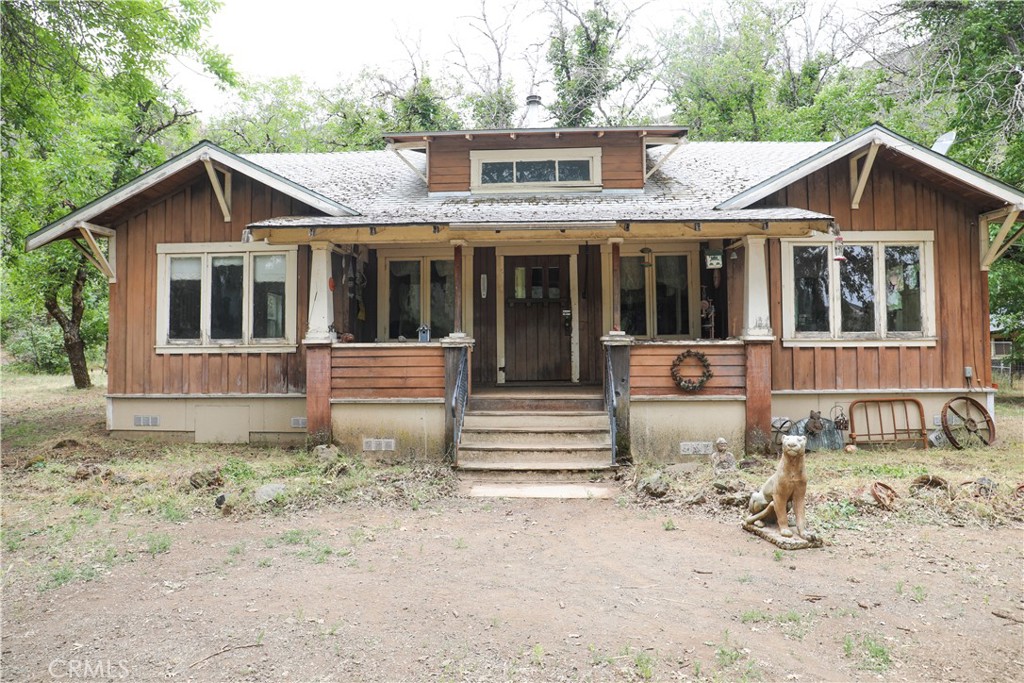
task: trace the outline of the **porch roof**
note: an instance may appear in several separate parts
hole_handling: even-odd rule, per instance
[[[359,216],[281,217],[255,223],[251,227],[310,227],[452,223],[500,223],[601,221],[704,221],[709,222],[828,221],[829,215],[792,207],[717,209],[718,204],[827,147],[829,143],[716,143],[686,142],[653,173],[643,190],[608,190],[601,192],[472,195],[468,193],[430,193],[421,179],[395,153],[384,151],[313,154],[251,154],[244,158],[358,210]],[[667,145],[648,150],[650,168],[670,152]],[[425,174],[426,155],[410,154],[404,158]]]

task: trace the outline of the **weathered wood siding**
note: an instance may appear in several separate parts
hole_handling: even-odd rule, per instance
[[[848,160],[838,161],[781,191],[773,201],[834,215],[842,229],[855,231],[927,230],[935,232],[933,285],[936,293],[936,346],[932,347],[788,348],[776,340],[772,354],[773,390],[786,390],[964,388],[964,366],[971,366],[983,387],[992,383],[986,338],[988,321],[987,277],[980,269],[980,247],[976,225],[979,208],[954,200],[950,195],[881,161],[875,163],[858,209],[852,211]],[[773,328],[778,339],[782,337],[781,266],[781,245],[773,239],[769,249]]]
[[[564,134],[560,138],[533,136],[520,137],[514,140],[510,138],[488,138],[483,147],[480,140],[471,141],[463,138],[438,138],[431,142],[429,161],[429,191],[468,191],[470,187],[470,149],[504,150],[597,147],[602,148],[602,175],[603,187],[611,189],[641,189],[644,185],[644,140],[635,133],[609,133],[600,138],[591,133]]]
[[[578,266],[579,300],[580,382],[586,384],[598,384],[603,381],[604,371],[604,353],[600,338],[603,334],[602,325],[602,304],[601,255],[599,245],[581,245],[579,249]]]
[[[407,344],[380,346],[333,346],[331,357],[331,398],[443,398],[445,394],[444,362],[443,349],[438,345],[420,345],[411,343]]]
[[[742,343],[704,344],[698,345],[681,342],[677,344],[637,344],[630,348],[630,396],[673,395],[682,397],[731,396],[744,396],[746,384],[746,371],[745,348]],[[713,375],[704,388],[697,392],[687,392],[680,389],[675,383],[671,374],[671,368],[677,356],[690,348],[705,354],[711,367]],[[695,381],[699,379],[703,371],[701,363],[696,358],[689,358],[681,369],[681,376]]]
[[[305,204],[236,173],[232,179],[232,221],[226,223],[208,179],[203,175],[114,223],[117,234],[116,263],[118,282],[110,286],[108,393],[119,395],[230,394],[301,393],[305,391],[305,358],[301,343],[295,353],[244,353],[157,354],[154,350],[156,339],[157,243],[238,242],[247,223],[275,216],[317,213]],[[309,262],[308,248],[299,248],[298,266],[296,338],[300,340],[306,328]]]
[[[496,252],[494,247],[479,247],[474,249],[473,258],[473,333],[475,345],[471,355],[471,371],[474,386],[491,385],[497,383],[497,369],[496,294],[497,290],[496,271]],[[486,276],[488,284],[487,298],[482,298],[480,284],[482,275]]]

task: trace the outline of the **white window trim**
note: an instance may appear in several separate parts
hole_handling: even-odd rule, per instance
[[[699,247],[695,244],[691,246],[669,245],[652,245],[645,245],[651,249],[650,257],[652,266],[644,269],[645,285],[645,303],[648,335],[636,335],[636,339],[649,340],[690,340],[699,338],[700,325],[699,274]],[[657,321],[656,300],[656,256],[679,256],[687,256],[687,282],[690,335],[665,335],[655,334]],[[644,257],[641,249],[644,245],[633,244],[621,247],[620,258],[631,257]]]
[[[296,346],[297,245],[270,245],[261,243],[212,242],[182,244],[166,243],[157,245],[156,352],[160,354],[185,354],[227,352],[246,353],[295,352]],[[210,339],[210,268],[213,257],[222,255],[242,255],[244,259],[243,306],[243,339],[218,342]],[[280,254],[286,257],[284,338],[256,339],[251,337],[252,258],[256,255],[267,255]],[[200,332],[200,340],[168,340],[169,310],[169,267],[172,257],[202,257]]]
[[[454,252],[450,249],[400,249],[378,250],[377,289],[379,293],[377,306],[378,316],[378,329],[377,342],[392,342],[398,340],[389,337],[390,273],[390,261],[420,261],[421,323],[431,321],[430,296],[423,296],[424,291],[429,294],[430,280],[430,270],[429,265],[431,261],[454,261]],[[431,331],[431,340],[438,339]],[[407,341],[417,341],[415,338]]]
[[[602,187],[602,149],[598,147],[582,148],[504,150],[470,150],[471,172],[471,193],[516,193],[542,191],[546,192],[559,191],[600,191]],[[558,182],[481,184],[482,162],[548,161],[549,160],[561,161],[566,160],[590,161],[591,178],[589,182]]]
[[[793,265],[793,247],[821,245],[832,247],[833,238],[825,233],[806,238],[781,238],[782,254],[782,291],[783,345],[789,347],[835,346],[839,347],[932,346],[936,345],[935,310],[934,231],[843,231],[844,245],[865,245],[875,247],[875,259],[884,258],[884,246],[918,246],[921,251],[921,303],[922,333],[889,333],[885,332],[886,314],[884,298],[876,301],[875,321],[877,333],[841,333],[840,293],[838,283],[838,265],[829,254],[829,281],[830,329],[829,333],[811,332],[797,332],[795,328],[795,289]],[[875,293],[884,292],[884,268],[875,268]]]

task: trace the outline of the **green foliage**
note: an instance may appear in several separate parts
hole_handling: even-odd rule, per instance
[[[2,338],[25,364],[44,370],[58,369],[49,345],[41,343],[40,325],[56,320],[77,386],[89,386],[84,350],[99,346],[106,333],[106,282],[76,251],[62,244],[25,256],[22,243],[27,235],[102,195],[166,158],[163,145],[174,146],[184,134],[191,115],[180,96],[162,86],[169,56],[195,56],[209,72],[227,81],[233,77],[225,57],[207,45],[201,35],[215,4],[209,0],[192,0],[169,4],[154,0],[113,0],[104,3],[9,0],[0,5],[2,25],[2,82],[0,96],[4,182],[0,188],[0,209],[3,215]]]

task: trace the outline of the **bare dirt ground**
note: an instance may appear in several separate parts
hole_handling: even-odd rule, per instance
[[[245,508],[225,517],[213,507],[211,491],[182,493],[181,481],[165,489],[154,482],[174,477],[161,468],[222,462],[228,487],[266,466],[278,479],[289,474],[280,463],[305,462],[299,452],[185,450],[104,441],[95,426],[102,418],[102,391],[72,396],[34,429],[27,411],[37,404],[13,390],[4,402],[2,679],[6,681],[94,680],[501,681],[761,680],[766,681],[870,680],[1017,681],[1024,679],[1024,537],[1019,499],[1008,496],[996,505],[965,497],[932,518],[856,506],[824,480],[809,513],[828,541],[823,549],[783,552],[739,529],[741,512],[713,498],[700,505],[645,500],[626,485],[617,500],[550,501],[458,498],[439,473],[431,493],[414,487],[419,469],[367,470],[346,490],[378,493],[341,496],[338,483],[303,489],[308,495],[268,509]],[[1014,435],[998,456],[1009,468],[995,479],[1005,491],[1023,476],[1024,449]],[[74,480],[79,461],[109,464],[127,478],[121,486],[100,476]],[[936,451],[926,463],[961,468],[954,451]],[[888,474],[919,471],[903,461]],[[82,443],[54,448],[71,433]]]

